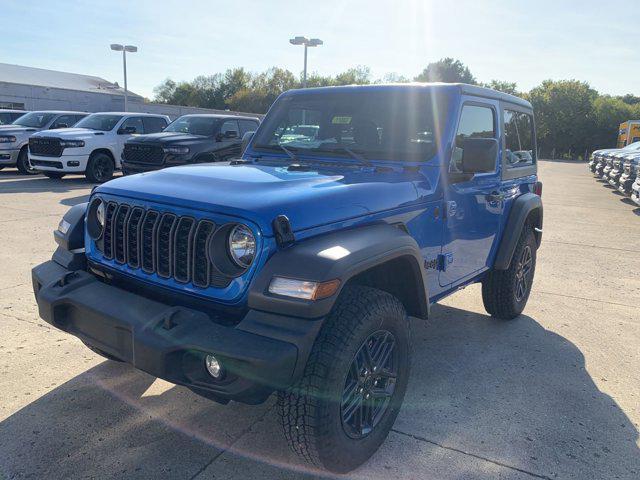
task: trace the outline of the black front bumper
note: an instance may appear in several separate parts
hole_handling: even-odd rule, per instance
[[[309,352],[322,323],[322,319],[312,320],[288,317],[251,310],[236,325],[228,326],[214,322],[208,314],[198,310],[180,306],[171,306],[105,283],[84,270],[68,270],[52,260],[32,269],[32,279],[40,316],[50,324],[79,338],[84,342],[137,368],[157,377],[185,386],[204,396],[223,402],[234,400],[246,403],[261,403],[274,391],[290,386],[301,374]],[[207,373],[204,361],[206,354],[213,354],[220,360],[225,373],[222,379],[216,380]]]

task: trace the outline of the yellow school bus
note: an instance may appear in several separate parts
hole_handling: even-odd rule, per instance
[[[640,120],[629,120],[620,124],[617,145],[619,149],[629,144],[640,140]]]

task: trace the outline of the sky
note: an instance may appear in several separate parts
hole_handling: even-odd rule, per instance
[[[297,74],[303,70],[303,48],[289,45],[289,38],[298,35],[321,38],[325,45],[309,50],[309,71],[325,75],[338,73],[357,65],[369,66],[375,79],[392,72],[411,78],[421,72],[429,62],[445,57],[453,57],[465,63],[480,82],[495,79],[516,82],[520,91],[527,91],[546,79],[576,79],[586,81],[599,92],[617,95],[629,93],[640,94],[640,50],[637,46],[640,32],[634,15],[625,15],[613,3],[591,0],[574,1],[564,0],[459,0],[455,1],[417,0],[324,0],[320,1],[248,0],[150,0],[97,2],[93,0],[59,0],[52,2],[33,0],[0,0],[3,33],[0,45],[0,62],[93,75],[123,84],[122,57],[108,48],[110,43],[127,43],[139,46],[139,52],[127,56],[129,89],[152,99],[154,88],[165,79],[186,80],[240,66],[256,73],[274,66],[286,68]]]

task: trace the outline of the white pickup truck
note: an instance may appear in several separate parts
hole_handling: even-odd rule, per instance
[[[74,126],[80,120],[88,115],[88,113],[63,111],[32,111],[20,116],[10,124],[0,125],[0,170],[6,166],[16,166],[21,174],[32,174],[36,173],[30,166],[28,160],[28,139],[35,133],[42,130],[56,129]]]
[[[66,128],[53,131],[44,131],[34,134],[29,140],[29,160],[32,167],[50,178],[61,178],[68,173],[84,173],[88,180],[95,183],[102,183],[111,179],[115,170],[120,168],[121,154],[126,141],[136,135],[161,132],[170,122],[169,117],[164,115],[137,113],[122,113],[110,112],[91,114],[76,124],[75,128]]]

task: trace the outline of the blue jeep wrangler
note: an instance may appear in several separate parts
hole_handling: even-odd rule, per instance
[[[240,159],[222,164],[198,164],[116,179],[94,189],[87,204],[76,205],[64,217],[54,235],[58,245],[52,260],[33,268],[33,284],[41,318],[76,337],[101,356],[120,361],[220,402],[260,403],[277,391],[284,433],[291,447],[306,461],[336,472],[346,472],[365,462],[384,441],[400,409],[409,377],[411,337],[408,316],[428,319],[431,304],[469,284],[481,282],[484,307],[494,317],[509,320],[523,312],[532,285],[543,220],[532,105],[522,99],[480,87],[457,84],[418,84],[319,88],[285,92],[275,102]]]

